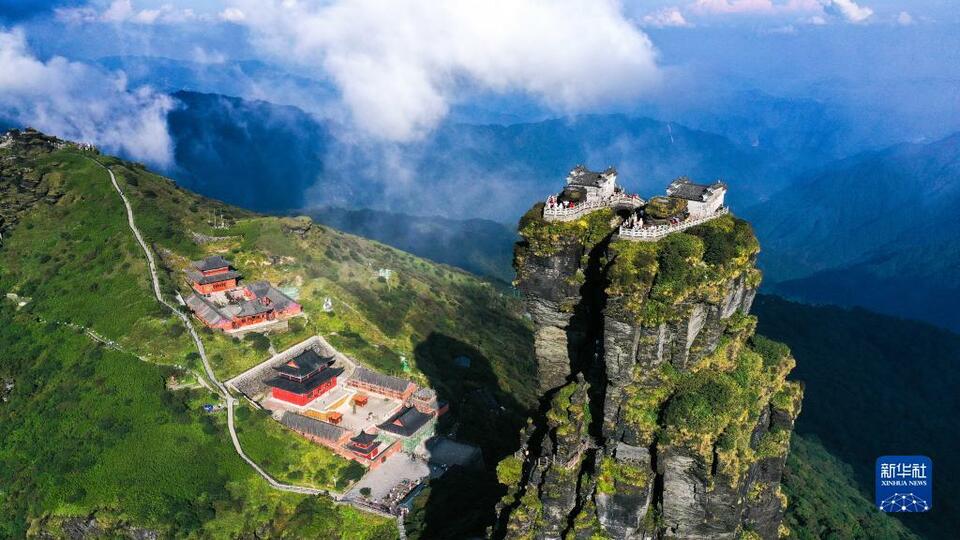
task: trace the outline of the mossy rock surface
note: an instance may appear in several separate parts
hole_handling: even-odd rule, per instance
[[[681,216],[687,211],[687,201],[679,198],[658,196],[650,199],[644,208],[645,215],[654,219],[663,220]]]

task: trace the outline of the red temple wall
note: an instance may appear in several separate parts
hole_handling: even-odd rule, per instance
[[[194,283],[194,289],[201,294],[209,294],[213,292],[221,291],[236,288],[237,286],[237,281],[235,277],[230,279],[214,283],[202,284]]]
[[[298,394],[277,388],[272,388],[271,394],[274,398],[301,406],[305,405],[336,386],[337,377],[333,377],[316,388],[309,393],[304,395]]]

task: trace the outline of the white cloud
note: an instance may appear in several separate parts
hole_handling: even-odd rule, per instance
[[[677,7],[665,7],[655,12],[645,15],[640,22],[645,26],[660,28],[667,27],[688,27],[692,26]]]
[[[46,61],[39,60],[29,51],[23,31],[15,30],[8,32],[0,31],[0,115],[15,121],[67,139],[94,143],[112,151],[118,151],[140,160],[159,165],[169,165],[172,161],[172,142],[167,129],[166,114],[173,106],[173,100],[146,87],[130,90],[122,73],[107,73],[83,63],[71,62],[61,57],[54,57]]]
[[[659,80],[655,49],[649,39],[626,19],[615,0],[466,0],[462,2],[437,2],[433,0],[399,0],[386,3],[374,0],[317,2],[242,0],[235,2],[258,44],[276,58],[331,77],[340,90],[343,103],[358,126],[386,139],[407,140],[418,137],[436,125],[446,115],[451,104],[464,89],[529,93],[559,112],[574,112],[633,98]]]
[[[903,26],[907,26],[913,24],[914,20],[912,16],[906,11],[901,11],[897,18],[897,23]]]
[[[198,19],[196,13],[190,8],[179,9],[170,4],[165,4],[155,9],[136,9],[131,0],[114,0],[103,11],[87,6],[75,8],[59,8],[55,10],[58,19],[68,22],[77,23],[86,23],[101,22],[118,24],[123,23],[130,23],[150,25],[158,22],[167,23],[173,23],[184,22]]]
[[[703,14],[752,13],[766,13],[774,11],[774,6],[771,0],[697,0],[688,7],[692,12]]]
[[[246,19],[245,13],[240,9],[233,7],[228,7],[219,13],[218,17],[222,20],[230,22],[240,22]]]
[[[826,16],[831,15],[853,23],[866,23],[873,14],[872,8],[857,4],[854,0],[785,0],[781,1],[769,0],[697,0],[686,6],[685,11],[689,14],[703,17],[717,15],[780,16],[797,15],[808,15],[799,21],[818,25],[827,23]]]
[[[859,24],[866,22],[873,14],[873,10],[868,7],[859,5],[852,0],[824,0],[824,9],[827,13],[840,16],[850,22]]]

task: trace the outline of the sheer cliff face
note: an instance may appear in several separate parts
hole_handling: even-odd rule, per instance
[[[615,238],[619,218],[610,211],[596,211],[576,222],[548,223],[541,220],[537,206],[520,221],[523,240],[516,247],[517,281],[534,324],[542,410],[529,422],[521,450],[498,466],[499,477],[510,489],[501,502],[497,535],[520,538],[778,538],[785,501],[779,485],[794,419],[798,415],[802,391],[797,383],[784,380],[794,364],[787,347],[754,335],[755,319],[748,314],[760,277],[753,264],[759,248],[748,224],[729,215],[649,244]]]

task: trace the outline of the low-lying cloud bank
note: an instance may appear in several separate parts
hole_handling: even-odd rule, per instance
[[[365,132],[384,139],[404,141],[422,137],[444,119],[452,103],[469,91],[519,92],[530,95],[559,113],[579,112],[633,99],[659,80],[655,49],[649,38],[625,17],[618,3],[611,0],[511,0],[443,2],[428,0],[403,0],[387,3],[371,0],[319,2],[240,0],[224,11],[224,19],[249,27],[258,46],[277,60],[334,81],[350,118]]]
[[[11,31],[0,30],[0,118],[38,129],[67,139],[93,143],[105,149],[156,165],[169,166],[173,161],[172,141],[167,129],[166,115],[174,107],[174,100],[147,87],[130,89],[122,72],[107,72],[83,63],[69,61],[61,57],[53,57],[45,61],[37,58],[30,50],[23,32],[16,29]]]

